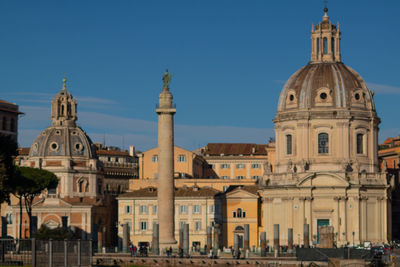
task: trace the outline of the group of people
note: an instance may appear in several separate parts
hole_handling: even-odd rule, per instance
[[[132,257],[134,257],[138,256],[138,251],[139,253],[139,256],[148,256],[148,250],[146,246],[140,246],[139,248],[139,252],[138,250],[138,246],[137,248],[131,241],[129,245],[130,252]]]

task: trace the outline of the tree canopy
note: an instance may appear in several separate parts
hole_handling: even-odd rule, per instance
[[[17,154],[17,144],[10,136],[0,135],[0,204],[5,201],[9,201],[9,197],[11,190],[10,183],[14,176],[15,171],[14,162],[14,158]]]

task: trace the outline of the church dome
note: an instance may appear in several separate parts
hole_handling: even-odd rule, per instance
[[[340,109],[359,109],[371,111],[375,109],[372,95],[365,82],[359,74],[351,68],[340,62],[311,62],[293,74],[286,83],[280,94],[278,105],[278,112],[295,110],[325,109],[329,108]]]
[[[62,127],[60,126],[51,126],[43,131],[37,137],[33,143],[30,150],[30,157],[48,157],[59,156],[95,158],[95,152],[93,149],[92,142],[86,134],[80,127],[76,126],[75,127],[67,126]]]
[[[322,22],[312,27],[311,34],[312,47],[311,56],[311,61],[304,67],[293,74],[286,83],[281,92],[278,104],[278,114],[287,111],[316,110],[321,111],[331,109],[337,109],[375,111],[373,96],[361,76],[355,71],[341,62],[341,55],[340,46],[341,34],[339,22],[336,26],[332,24],[327,14],[327,8],[325,8]]]
[[[91,140],[80,127],[76,125],[77,115],[77,105],[76,101],[70,93],[66,89],[66,78],[63,81],[63,88],[52,101],[52,112],[51,116],[52,120],[52,126],[47,128],[38,135],[32,145],[30,151],[30,157],[82,157],[87,159],[96,158],[96,154]]]

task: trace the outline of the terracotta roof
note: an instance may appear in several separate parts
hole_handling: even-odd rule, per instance
[[[175,188],[175,197],[177,198],[192,197],[196,198],[197,197],[213,197],[221,193],[221,192],[215,189],[208,187],[187,187],[183,187]],[[151,187],[148,187],[130,192],[125,193],[120,195],[118,198],[123,198],[146,197],[157,197],[157,188]]]
[[[29,155],[30,149],[30,147],[22,147],[17,149],[18,155]]]
[[[209,143],[207,145],[203,151],[203,154],[212,155],[222,155],[220,154],[229,155],[267,155],[267,150],[266,152],[267,145],[265,144],[242,143]]]
[[[259,187],[257,185],[247,186],[235,185],[231,185],[225,192],[225,193],[232,192],[238,190],[243,190],[253,194],[256,195],[258,194]]]
[[[115,150],[103,150],[101,149],[96,151],[97,155],[104,155],[121,156],[129,156],[129,152],[125,151]]]

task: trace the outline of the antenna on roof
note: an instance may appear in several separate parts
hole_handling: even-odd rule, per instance
[[[105,147],[106,143],[106,136],[104,132],[103,139],[103,147]]]

